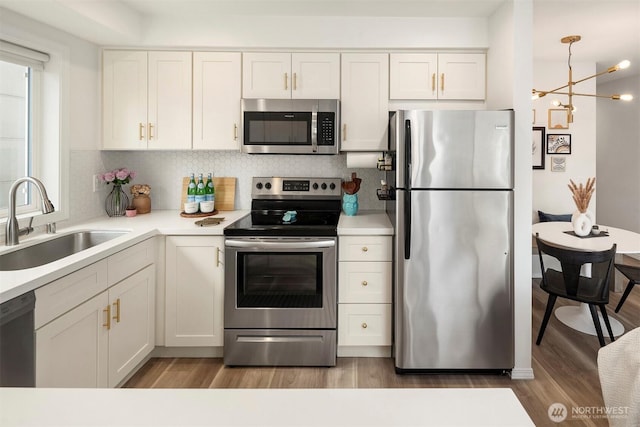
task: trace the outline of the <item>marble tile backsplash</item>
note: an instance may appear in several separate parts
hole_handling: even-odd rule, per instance
[[[121,167],[126,167],[136,171],[137,175],[133,183],[145,183],[151,186],[152,209],[180,209],[182,178],[192,172],[205,174],[210,172],[219,177],[237,177],[235,209],[250,209],[251,193],[251,179],[255,176],[339,177],[348,181],[353,171],[363,180],[359,194],[360,209],[384,209],[384,203],[376,198],[376,189],[380,187],[380,180],[384,178],[384,173],[374,169],[346,169],[346,155],[325,156],[263,155],[250,155],[237,152],[208,151],[83,151],[71,151],[71,191],[72,221],[76,222],[105,213],[102,205],[110,186],[106,186],[98,192],[92,193],[91,179],[94,174]]]

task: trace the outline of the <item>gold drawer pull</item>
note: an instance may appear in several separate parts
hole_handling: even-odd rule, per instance
[[[139,140],[143,140],[144,136],[143,133],[144,127],[143,123],[139,123]]]
[[[342,140],[345,141],[347,140],[347,126],[348,125],[344,124],[343,125]]]
[[[362,247],[362,251],[364,252],[367,252],[368,251],[368,247],[364,246],[366,247]]]
[[[115,311],[116,313],[114,317],[113,315],[113,319],[118,323],[120,322],[120,299],[118,298],[112,305],[116,306],[115,307]]]
[[[148,129],[149,127],[148,134],[148,138],[149,140],[153,139],[153,134],[152,129],[153,131],[153,125],[150,123],[148,123]]]
[[[111,324],[111,305],[108,305],[104,310],[103,308],[103,312],[106,313],[106,323],[103,323],[103,326],[107,328],[107,330],[110,330]]]
[[[297,90],[297,73],[294,72],[293,75],[293,90]]]
[[[441,75],[441,80],[440,84],[441,88],[441,92],[445,91],[444,90],[445,84],[445,75],[443,72]]]
[[[233,137],[234,141],[238,139],[238,128],[237,124],[234,124],[234,131],[233,135],[234,135]]]
[[[363,322],[361,325],[362,328],[365,329],[368,327],[367,323]]]
[[[362,281],[362,286],[367,286],[368,284],[369,283],[365,280],[366,281]]]
[[[284,89],[287,90],[288,90],[288,73],[284,73]]]
[[[432,88],[432,92],[435,92],[436,88],[436,75],[434,72],[432,75],[432,82],[431,84]]]

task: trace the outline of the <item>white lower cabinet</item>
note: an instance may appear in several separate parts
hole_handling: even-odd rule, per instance
[[[36,387],[78,387],[93,388],[115,387],[140,364],[153,349],[155,344],[155,266],[151,257],[153,244],[150,239],[103,260],[72,273],[36,290]],[[118,260],[123,253],[130,260],[137,260],[118,270],[118,275],[126,276],[116,283],[107,279],[109,261]],[[80,301],[74,301],[75,291],[87,286],[102,290]],[[146,253],[150,256],[135,256]]]
[[[391,295],[392,273],[391,236],[377,236],[361,235],[359,236],[339,236],[338,350],[338,356],[360,357],[373,356],[389,356],[391,343],[392,299]]]
[[[182,346],[186,347],[223,346],[224,262],[224,236],[167,236],[166,242],[165,346],[170,347]]]

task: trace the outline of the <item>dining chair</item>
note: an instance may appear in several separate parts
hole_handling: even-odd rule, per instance
[[[611,341],[615,341],[605,307],[609,300],[609,281],[612,273],[616,248],[615,243],[610,249],[602,251],[579,251],[553,245],[548,242],[541,240],[536,234],[536,239],[539,255],[542,274],[541,289],[549,294],[546,308],[537,339],[536,345],[540,344],[557,298],[559,297],[588,304],[600,345],[605,346],[603,334],[596,308],[599,307]],[[561,271],[544,267],[543,254],[556,258],[561,266]],[[586,264],[591,264],[591,277],[580,275],[581,269]]]
[[[615,263],[615,267],[626,277],[629,279],[627,286],[618,304],[615,309],[615,312],[618,313],[624,303],[629,295],[635,284],[640,284],[640,266],[634,266],[625,264],[621,264]]]

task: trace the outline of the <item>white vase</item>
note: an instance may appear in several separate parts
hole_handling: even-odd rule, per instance
[[[572,214],[572,224],[574,233],[579,236],[582,237],[589,235],[591,231],[592,227],[594,223],[593,218],[593,214],[589,211],[582,213],[577,211]]]

